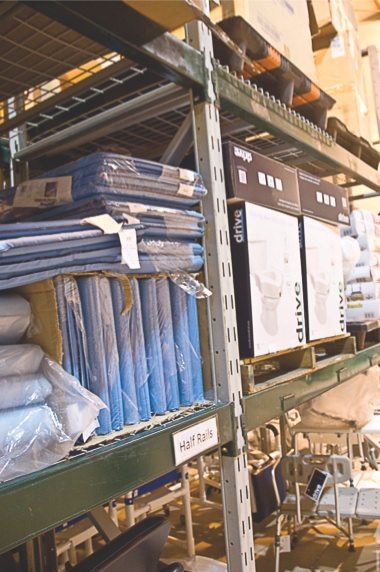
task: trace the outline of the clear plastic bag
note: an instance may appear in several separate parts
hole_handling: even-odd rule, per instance
[[[302,425],[312,428],[319,428],[322,432],[324,428],[332,428],[351,427],[360,428],[370,421],[373,415],[378,394],[379,384],[379,366],[370,367],[365,373],[360,374],[340,385],[317,397],[300,406],[299,410],[301,415]]]
[[[31,307],[28,301],[16,294],[6,294],[2,293],[0,297],[0,345],[13,344],[18,343],[31,325],[32,317]]]
[[[43,469],[60,460],[68,454],[81,434],[92,431],[97,425],[96,419],[104,404],[99,398],[82,387],[76,379],[68,374],[55,362],[46,356],[38,346],[28,344],[16,346],[8,346],[0,348],[0,380],[22,384],[26,390],[24,394],[21,390],[13,388],[12,392],[2,392],[2,408],[0,412],[0,480],[7,480]]]

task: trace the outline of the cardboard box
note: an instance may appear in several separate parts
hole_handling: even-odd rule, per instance
[[[345,312],[345,295],[340,232],[339,227],[304,216],[300,220],[300,239],[303,279],[305,298],[305,307],[307,340],[311,341],[340,335],[346,333]]]
[[[296,170],[292,168],[229,141],[223,145],[227,198],[247,201],[292,214],[300,214],[300,204]]]
[[[239,14],[276,49],[293,63],[308,77],[314,81],[316,77],[312,51],[311,34],[309,26],[309,16],[306,0],[254,0],[236,1],[220,0],[224,18]]]
[[[335,37],[326,49],[322,49],[314,53],[314,59],[316,67],[317,83],[325,92],[336,100],[334,107],[329,112],[329,116],[333,116],[343,121],[349,130],[367,140],[371,141],[371,134],[367,100],[364,82],[361,51],[357,30],[351,29],[342,32]]]
[[[380,320],[380,300],[364,300],[362,301],[355,301],[347,303],[347,322],[360,322],[365,321]]]
[[[298,221],[296,217],[247,202],[229,201],[228,208],[231,246],[240,353],[242,359],[271,353],[296,347],[305,343],[302,279],[298,232]]]
[[[312,45],[314,51],[321,49],[327,48],[334,37],[338,34],[351,29],[357,29],[357,22],[353,6],[350,0],[311,0],[312,8],[319,30],[319,32],[312,37]]]
[[[313,217],[332,223],[350,225],[350,212],[347,189],[331,183],[325,180],[305,172],[297,170],[301,210],[302,214]]]
[[[30,302],[32,310],[33,320],[32,325],[23,341],[26,343],[33,343],[39,345],[53,360],[62,365],[63,349],[62,335],[59,327],[57,302],[53,280],[51,278],[16,288],[13,291],[22,296]]]
[[[356,283],[348,284],[346,288],[346,298],[348,302],[380,299],[380,283],[371,281],[373,282]]]

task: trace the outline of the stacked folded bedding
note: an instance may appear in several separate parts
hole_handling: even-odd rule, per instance
[[[145,238],[140,234],[141,226],[137,224],[126,227],[136,231],[137,239],[137,252],[139,263],[138,267],[133,268],[122,262],[122,254],[119,234],[106,234],[100,229],[88,224],[82,225],[74,220],[69,225],[67,221],[43,223],[41,234],[36,223],[22,223],[0,226],[0,266],[1,272],[0,289],[10,288],[54,276],[60,273],[79,272],[107,270],[122,273],[146,273],[184,271],[191,272],[199,270],[203,264],[203,249],[200,244],[184,240],[175,240],[152,238]]]
[[[191,171],[109,153],[97,153],[51,171],[36,179],[4,192],[0,209],[0,220],[8,223],[0,225],[0,291],[53,277],[59,325],[62,338],[64,371],[79,380],[81,386],[98,396],[107,407],[99,410],[97,433],[104,435],[151,418],[204,400],[196,300],[170,279],[154,276],[200,271],[204,261],[202,245],[198,242],[206,232],[203,214],[191,209],[198,204],[206,192],[201,176]],[[38,378],[34,383],[41,393],[47,389]],[[112,276],[128,274],[128,280]],[[132,306],[124,311],[129,298]]]
[[[31,217],[31,221],[47,221],[78,219],[78,217],[90,217],[105,214],[111,215],[118,221],[125,221],[125,214],[138,219],[140,225],[139,234],[145,237],[156,238],[185,239],[194,239],[202,237],[205,231],[205,220],[202,214],[193,210],[183,210],[122,200],[114,200],[98,197],[73,202],[35,214]]]
[[[20,219],[47,208],[51,208],[67,203],[96,198],[141,202],[152,205],[165,206],[182,209],[196,205],[206,193],[203,181],[200,175],[190,170],[167,166],[150,161],[109,153],[96,153],[47,172],[41,177],[32,181],[34,187],[28,182],[3,192],[1,208],[3,215],[3,222]],[[56,181],[65,177],[69,179]]]
[[[64,366],[69,372],[77,372],[81,383],[101,398],[109,409],[100,411],[98,434],[105,434],[121,429],[123,425],[148,420],[153,415],[158,415],[204,401],[201,358],[199,344],[198,318],[195,298],[167,278],[118,279],[98,275],[82,277],[56,277],[55,283],[63,342]],[[132,304],[129,310],[125,312],[126,298],[130,298]],[[79,345],[73,353],[72,343]],[[67,319],[68,314],[72,316],[72,320]]]

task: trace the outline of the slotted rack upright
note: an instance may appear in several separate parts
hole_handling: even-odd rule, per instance
[[[172,443],[173,433],[212,416],[217,416],[220,438],[220,451],[227,558],[230,572],[254,571],[254,553],[245,440],[246,432],[348,379],[380,361],[380,343],[357,353],[352,339],[343,341],[339,353],[318,363],[301,363],[289,373],[256,386],[252,395],[243,396],[237,334],[221,144],[222,138],[229,138],[267,155],[320,176],[334,175],[346,185],[363,184],[373,190],[380,192],[380,174],[339,146],[325,133],[293,113],[274,99],[220,66],[213,58],[211,31],[204,22],[193,22],[187,26],[187,43],[182,42],[136,13],[121,0],[112,2],[112,11],[106,2],[1,2],[0,7],[0,27],[6,23],[1,60],[1,99],[10,101],[7,118],[0,126],[1,133],[11,133],[14,168],[21,179],[27,176],[28,167],[43,169],[55,161],[62,162],[101,149],[123,152],[127,150],[133,155],[178,165],[193,144],[197,167],[203,176],[209,191],[203,207],[207,222],[205,280],[213,296],[202,304],[202,352],[205,363],[205,377],[217,390],[216,404],[189,413],[138,434],[120,438],[92,449],[80,449],[76,455],[43,471],[0,485],[0,513],[7,524],[0,537],[0,553],[52,529],[56,526],[172,469],[175,465]],[[47,83],[75,67],[83,71],[82,81],[68,82],[60,93],[51,94]],[[31,105],[22,105],[20,94],[40,84],[45,86],[40,98]],[[109,58],[109,65],[101,70],[84,68],[84,62],[97,57]]]

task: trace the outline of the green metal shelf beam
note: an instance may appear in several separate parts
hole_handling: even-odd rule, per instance
[[[176,432],[216,415],[218,420],[220,444],[224,445],[235,440],[233,412],[231,404],[224,404],[213,406],[184,418],[153,429],[148,432],[127,438],[113,444],[107,445],[54,465],[42,471],[4,483],[0,485],[0,512],[2,522],[0,540],[0,553],[19,545],[27,540],[59,525],[162,475],[174,469],[175,465],[172,436]]]
[[[214,81],[217,87],[222,109],[228,111],[254,125],[292,144],[314,158],[353,178],[357,183],[363,184],[380,193],[380,173],[337,144],[321,130],[314,127],[309,123],[292,114],[288,109],[223,69],[217,65],[214,72]]]
[[[317,364],[316,368],[296,371],[257,386],[257,390],[254,394],[243,397],[243,422],[246,431],[252,430],[289,410],[319,395],[357,375],[364,372],[371,366],[380,362],[380,343],[361,351],[354,355],[341,355],[323,360]]]

